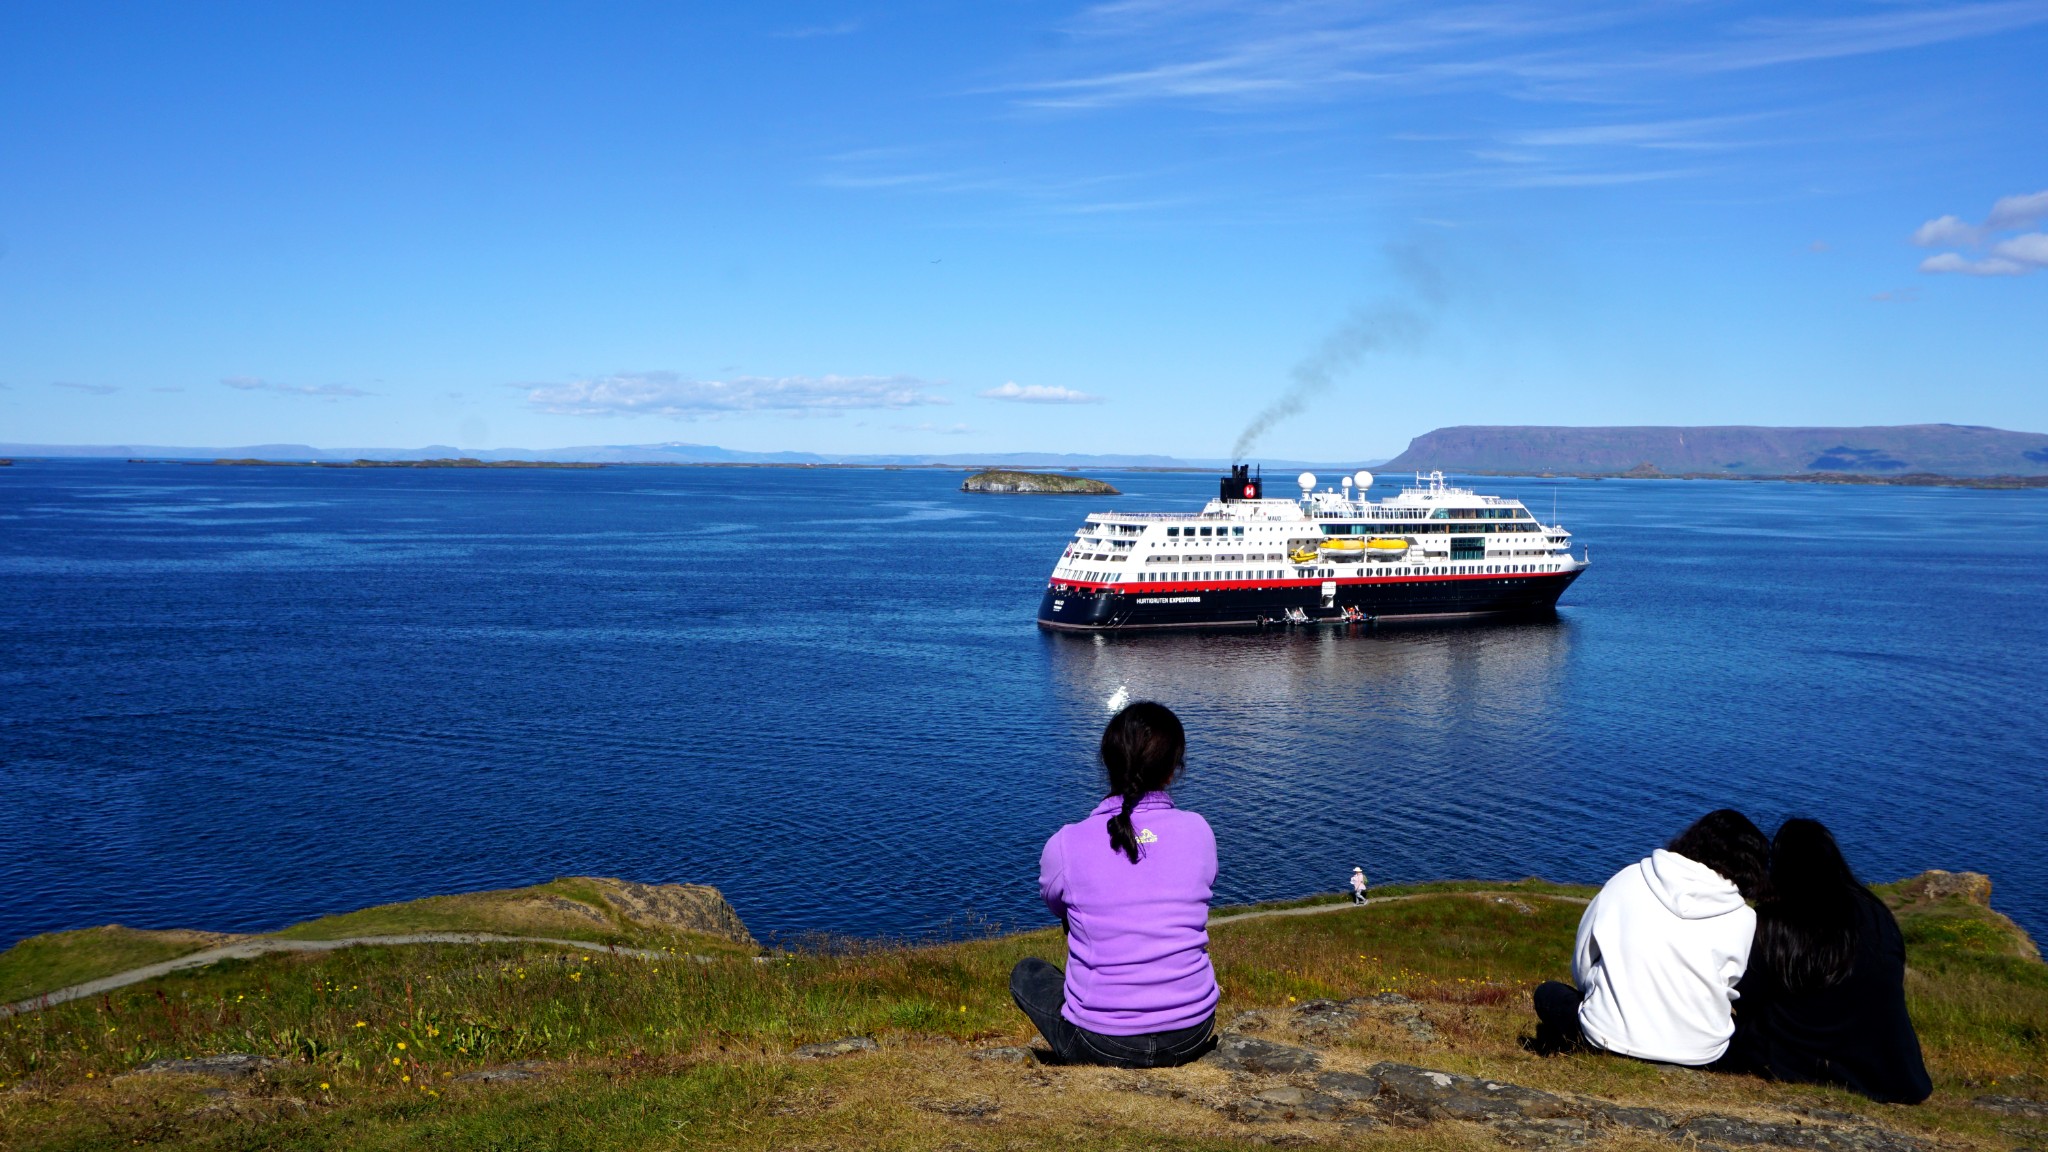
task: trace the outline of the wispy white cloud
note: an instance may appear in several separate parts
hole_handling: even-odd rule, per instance
[[[1997,243],[1991,248],[1994,256],[2024,263],[2037,267],[2048,267],[2048,234],[2033,232],[2015,236]]]
[[[1998,199],[1982,225],[1973,225],[1952,214],[1929,220],[1913,232],[1912,241],[1921,247],[1967,248],[1985,251],[1983,256],[1967,256],[1957,251],[1940,252],[1921,261],[1920,272],[1988,277],[2021,276],[2048,267],[2048,233],[2027,232],[2001,237],[1997,234],[2028,227],[2048,217],[2048,190]]]
[[[1743,146],[1741,142],[1720,135],[1729,129],[1753,123],[1762,118],[1757,116],[1719,116],[1678,119],[1595,123],[1560,128],[1525,130],[1506,134],[1504,138],[1510,144],[1533,149],[1626,147],[1660,151],[1723,151]]]
[[[1517,187],[1573,187],[1715,175],[1737,163],[1679,169],[1654,153],[1720,154],[1784,144],[1792,137],[1840,133],[1810,125],[1824,113],[1785,99],[1775,75],[1752,84],[1772,88],[1772,114],[1614,117],[1616,109],[1700,109],[1710,97],[1724,107],[1756,108],[1717,78],[1973,41],[2048,23],[2048,0],[1913,1],[1836,7],[1836,14],[1786,17],[1764,3],[1648,5],[1617,0],[1449,1],[1433,5],[1386,5],[1343,0],[1116,0],[1087,7],[1063,26],[1061,47],[1023,59],[1008,78],[981,88],[1023,114],[1073,117],[1147,105],[1195,108],[1244,124],[1321,113],[1340,117],[1378,102],[1484,94],[1512,101],[1509,125],[1466,133],[1464,142],[1410,129],[1399,138],[1464,146],[1475,166],[1457,174],[1457,183]],[[1544,116],[1560,123],[1517,127],[1511,122]],[[1757,126],[1766,118],[1782,124],[1767,136]]]
[[[1187,202],[1185,197],[1129,197],[1128,188],[1142,178],[1136,173],[1112,172],[1070,177],[1029,177],[990,168],[952,167],[934,163],[930,149],[872,149],[845,153],[828,158],[829,170],[817,179],[822,186],[855,191],[877,191],[937,195],[985,195],[999,198],[1030,211],[1060,216],[1143,211]]]
[[[52,382],[52,387],[81,392],[96,395],[105,395],[112,394],[120,390],[118,386],[99,383],[84,383],[64,381]]]
[[[306,385],[292,385],[251,376],[236,376],[221,379],[220,383],[228,387],[243,391],[262,391],[281,395],[333,399],[372,396],[370,392],[344,384]]]
[[[1014,402],[1044,404],[1090,404],[1103,402],[1103,397],[1057,385],[1021,385],[1012,380],[1000,386],[981,391],[978,395],[986,399]]]
[[[1990,257],[1975,259],[1965,257],[1957,253],[1949,252],[1929,257],[1920,263],[1919,270],[1928,273],[1949,273],[1983,277],[2016,276],[2023,275],[2032,270],[2026,265],[2000,257]]]
[[[2022,228],[2048,217],[2048,190],[2034,193],[2004,197],[1996,201],[1984,225],[1991,229],[2013,229]]]
[[[1698,8],[1597,2],[1506,5],[1484,2],[1395,9],[1336,0],[1152,0],[1100,4],[1083,11],[1067,28],[1074,47],[1063,74],[1021,80],[1007,89],[1021,105],[1078,110],[1142,102],[1189,101],[1222,105],[1321,100],[1372,89],[1436,89],[1509,83],[1524,97],[1581,99],[1596,87],[1653,75],[1725,73],[1908,50],[2002,33],[2048,21],[2048,2],[2029,0],[1889,6],[1838,17],[1738,17],[1703,26]],[[1628,32],[1626,48],[1602,34]]]
[[[1709,72],[1725,72],[1907,50],[2003,33],[2048,21],[2048,6],[2033,0],[2003,2],[1896,6],[1843,17],[1754,19],[1736,23],[1725,41],[1667,57],[1663,65]]]
[[[1980,229],[1965,222],[1955,215],[1944,215],[1922,224],[1913,234],[1912,241],[1915,245],[1925,247],[1942,247],[1972,245],[1979,241],[1981,233]]]
[[[807,414],[867,409],[897,409],[948,402],[928,390],[935,385],[911,376],[740,376],[725,380],[701,380],[666,371],[611,374],[551,385],[526,385],[528,404],[548,413],[585,416],[660,416],[681,419],[708,418],[749,412]]]

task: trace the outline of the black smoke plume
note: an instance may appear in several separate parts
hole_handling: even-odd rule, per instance
[[[1290,371],[1290,382],[1282,393],[1256,415],[1239,436],[1232,451],[1233,461],[1241,461],[1258,440],[1277,423],[1303,412],[1312,399],[1329,388],[1339,375],[1370,353],[1384,349],[1411,350],[1422,343],[1433,325],[1433,313],[1445,296],[1443,276],[1435,262],[1416,245],[1389,245],[1386,255],[1409,290],[1408,299],[1391,298],[1353,309],[1343,323],[1325,337],[1318,348]]]

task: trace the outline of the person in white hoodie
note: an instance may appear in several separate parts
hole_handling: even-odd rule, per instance
[[[1746,901],[1756,897],[1767,875],[1769,842],[1759,829],[1739,812],[1722,808],[1700,819],[1663,849],[1617,873],[1589,905],[1579,927],[1573,962],[1575,987],[1548,981],[1535,991],[1539,1051],[1563,1051],[1580,1044],[1650,1061],[1692,1066],[1712,1065],[1725,1054],[1735,1030],[1733,1011],[1737,985],[1746,969],[1758,917]]]

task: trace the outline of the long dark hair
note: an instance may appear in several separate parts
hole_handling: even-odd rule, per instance
[[[1670,842],[1666,850],[1706,866],[1734,884],[1745,899],[1756,899],[1762,891],[1767,873],[1769,842],[1759,828],[1739,811],[1724,808],[1704,815]]]
[[[1121,811],[1109,819],[1108,830],[1112,847],[1125,853],[1134,865],[1139,859],[1139,845],[1132,824],[1132,814],[1139,800],[1148,793],[1163,790],[1183,768],[1186,742],[1182,724],[1171,710],[1155,702],[1143,701],[1127,705],[1110,720],[1101,738],[1100,757],[1107,772],[1109,794],[1122,797]]]
[[[1772,842],[1770,860],[1770,896],[1760,908],[1756,944],[1757,958],[1789,991],[1812,991],[1838,984],[1852,973],[1856,953],[1860,905],[1875,898],[1854,874],[1828,829],[1815,819],[1795,818],[1784,821]]]

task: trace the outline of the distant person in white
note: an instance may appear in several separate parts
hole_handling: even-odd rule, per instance
[[[1354,905],[1366,903],[1367,879],[1361,867],[1355,867],[1350,878]]]
[[[1573,960],[1574,987],[1548,981],[1535,992],[1539,1051],[1562,1051],[1581,1044],[1650,1061],[1692,1066],[1710,1065],[1724,1055],[1734,1034],[1733,1006],[1747,963],[1758,917],[1745,900],[1760,891],[1767,873],[1769,842],[1741,813],[1723,808],[1703,817],[1661,850],[1617,873],[1589,905],[1579,927]]]

